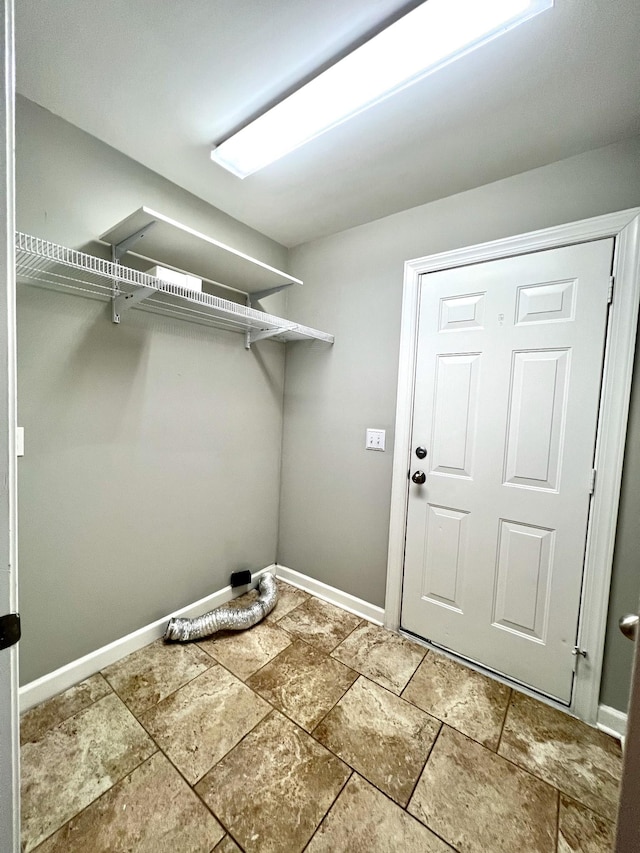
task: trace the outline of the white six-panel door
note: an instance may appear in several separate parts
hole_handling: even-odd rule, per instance
[[[609,239],[422,275],[414,407],[411,473],[425,472],[425,484],[410,483],[401,624],[407,630],[568,704],[571,694],[600,391],[613,241]],[[414,452],[420,446],[428,451],[421,461]]]

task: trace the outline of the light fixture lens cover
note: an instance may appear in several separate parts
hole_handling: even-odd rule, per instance
[[[241,178],[246,177],[307,142],[499,35],[553,6],[554,0],[428,0],[326,70],[213,149],[211,159]]]

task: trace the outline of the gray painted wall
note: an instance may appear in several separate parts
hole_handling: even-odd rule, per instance
[[[26,454],[19,464],[20,608],[24,625],[19,657],[23,684],[227,585],[231,570],[262,567],[275,561],[278,510],[285,347],[266,341],[245,352],[242,336],[135,311],[114,327],[106,303],[19,284],[18,304],[19,422],[26,429]],[[286,250],[28,101],[19,98],[17,122],[17,228],[75,248],[91,245],[96,236],[145,203],[281,268],[287,264]],[[277,313],[279,296],[267,303]]]
[[[320,355],[316,348],[296,345],[287,349],[281,509],[278,561],[377,605],[384,605],[402,290],[404,261],[418,257],[640,205],[640,138],[578,156],[322,239],[291,250],[291,271],[305,280],[305,287],[288,293],[288,310],[298,321],[333,332],[337,340],[330,353]],[[617,543],[611,617],[634,608],[640,589],[637,557],[638,479],[630,464],[625,474],[620,532]],[[612,626],[607,639],[606,670],[602,702],[625,710],[631,664],[631,644],[623,645]],[[363,450],[366,426],[387,429],[387,453],[374,453]],[[640,431],[640,407],[635,402],[628,445],[636,447]]]
[[[21,676],[23,684],[224,585],[233,569],[266,565],[275,559],[285,349],[267,341],[246,353],[238,336],[134,311],[118,328],[111,324],[105,304],[21,285],[19,291],[19,420],[26,428],[27,455],[20,461],[20,599],[25,629],[21,647]],[[305,288],[287,292],[287,316],[337,334],[335,347],[298,343],[287,348],[284,447],[278,561],[381,606],[384,597],[403,262],[407,259],[640,204],[640,139],[592,152],[302,246],[291,253],[292,271],[305,279]],[[64,244],[100,252],[94,237],[145,203],[281,268],[287,268],[287,250],[24,99],[18,99],[18,228]],[[640,432],[640,396],[636,389],[632,404],[606,652],[602,702],[625,709],[632,646],[617,635],[615,619],[635,606],[640,590],[638,564],[639,463],[632,449]],[[387,428],[387,453],[367,453],[363,448],[365,426]],[[279,295],[265,305],[276,314],[285,311]]]

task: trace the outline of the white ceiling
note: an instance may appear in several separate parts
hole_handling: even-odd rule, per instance
[[[291,246],[640,133],[640,3],[636,0],[555,0],[555,8],[436,73],[242,181],[210,161],[210,146],[291,88],[410,4],[393,0],[98,0],[17,0],[17,80],[20,93],[242,221],[286,245]]]

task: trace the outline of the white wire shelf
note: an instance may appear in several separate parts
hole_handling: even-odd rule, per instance
[[[115,322],[119,322],[120,314],[130,308],[136,307],[198,323],[245,334],[246,345],[268,338],[281,342],[308,340],[315,340],[331,344],[335,341],[333,335],[206,293],[201,293],[157,278],[142,272],[20,232],[16,232],[16,274],[19,282],[54,288],[112,301]]]

